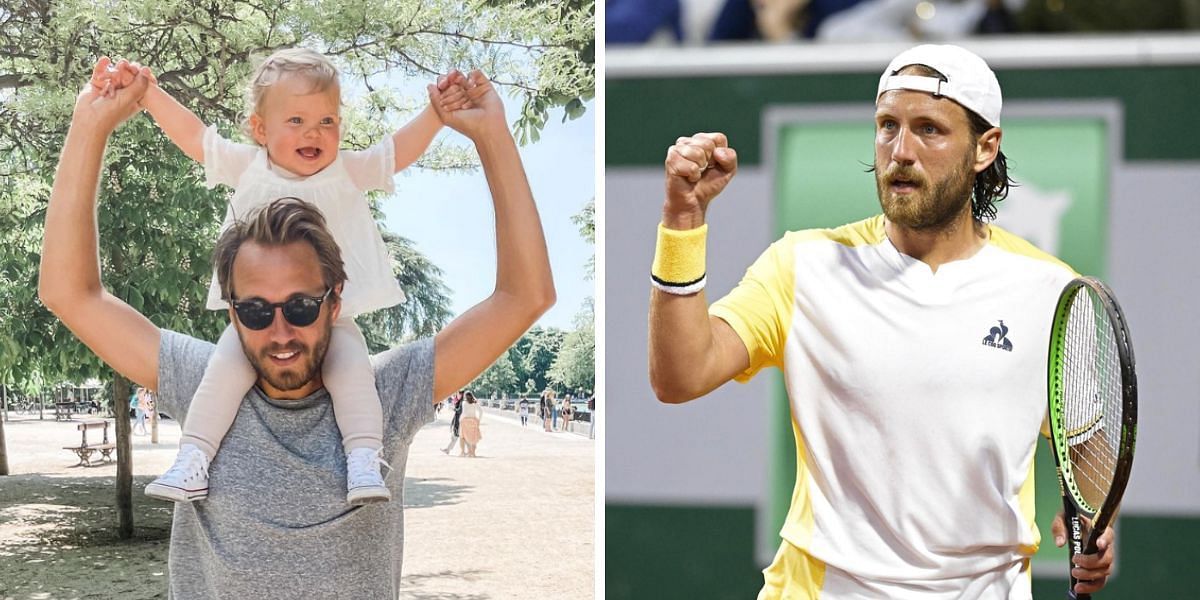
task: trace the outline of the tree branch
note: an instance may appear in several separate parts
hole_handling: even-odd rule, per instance
[[[442,31],[423,29],[406,32],[406,34],[425,34],[442,36],[468,40],[472,42],[493,45],[509,46],[521,48],[528,50],[537,50],[553,48],[564,48],[569,50],[570,46],[566,44],[525,44],[511,41],[486,39],[458,32]]]

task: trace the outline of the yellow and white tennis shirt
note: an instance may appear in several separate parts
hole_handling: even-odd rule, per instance
[[[764,252],[733,291],[710,307],[710,313],[728,322],[747,346],[751,367],[737,378],[744,382],[765,366],[784,370],[797,448],[796,482],[777,562],[767,569],[763,597],[842,599],[915,598],[1029,598],[1027,560],[1041,540],[1033,519],[1033,456],[1046,411],[1046,372],[1050,327],[1058,294],[1074,274],[1068,266],[1000,228],[991,226],[989,243],[971,258],[942,265],[934,274],[926,264],[900,253],[885,236],[882,215],[835,229],[790,232]]]

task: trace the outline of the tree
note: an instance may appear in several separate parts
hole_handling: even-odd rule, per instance
[[[511,348],[496,360],[493,364],[471,383],[468,387],[475,391],[476,395],[483,397],[490,396],[494,393],[506,397],[519,391],[517,387],[518,380],[513,366],[515,351]]]
[[[383,238],[393,259],[393,273],[408,298],[405,303],[357,317],[357,321],[367,340],[370,351],[375,354],[406,339],[431,336],[443,327],[451,316],[449,290],[441,279],[442,270],[417,251],[411,241],[394,233],[383,231]]]
[[[567,118],[578,117],[594,86],[594,44],[591,40],[594,2],[473,2],[467,6],[446,0],[381,0],[288,2],[283,0],[132,1],[37,0],[0,6],[0,208],[0,377],[21,386],[101,378],[125,385],[37,302],[37,273],[45,213],[54,169],[69,122],[74,96],[100,55],[133,58],[153,67],[161,86],[207,121],[233,132],[244,110],[242,89],[254,61],[282,47],[303,45],[329,54],[342,70],[346,101],[346,145],[360,148],[397,124],[400,116],[421,105],[388,88],[401,75],[427,81],[455,66],[481,68],[523,102],[514,126],[523,140],[535,139],[552,108],[562,107]],[[101,182],[99,209],[100,256],[107,288],[162,327],[214,340],[226,323],[225,313],[204,310],[203,301],[211,273],[209,255],[224,211],[225,191],[204,189],[202,170],[174,148],[147,118],[133,118],[110,141]],[[445,323],[447,300],[437,272],[404,239],[393,235],[388,242],[411,302],[364,320],[375,349],[407,336],[424,335]],[[467,154],[445,147],[422,158],[418,165],[429,168],[468,168]],[[128,483],[119,484],[122,510],[128,509]],[[118,427],[118,443],[127,453],[129,436]]]
[[[588,390],[595,388],[595,345],[594,330],[590,326],[572,331],[567,334],[560,352],[549,372],[549,378],[556,384],[567,390],[583,389]]]
[[[67,89],[76,88],[96,57],[104,54],[131,57],[154,67],[163,86],[209,121],[237,122],[241,106],[224,100],[237,97],[254,60],[281,48],[304,44],[337,59],[348,83],[359,82],[366,90],[364,105],[377,110],[398,110],[405,100],[382,87],[376,76],[388,72],[429,80],[453,67],[481,67],[523,101],[515,126],[522,140],[535,141],[552,108],[563,107],[566,119],[581,116],[594,88],[594,0],[474,1],[466,4],[447,0],[314,0],[310,2],[227,0],[165,0],[158,2],[111,0],[100,6],[90,0],[42,0],[0,9],[0,48],[9,59],[0,75],[0,89],[34,88],[39,81],[52,81]],[[17,118],[13,130],[28,130],[32,120]],[[2,121],[28,113],[10,112]]]
[[[595,224],[594,219],[595,205],[593,196],[579,213],[571,217],[572,222],[578,226],[581,237],[590,244],[595,244]],[[595,258],[594,253],[589,259],[585,266],[585,280],[593,280],[595,272]]]
[[[595,346],[594,323],[594,300],[588,296],[575,319],[575,329],[567,334],[549,372],[550,380],[568,389],[595,389]],[[578,225],[581,237],[593,245],[595,241],[594,206],[593,197],[578,214],[572,216],[572,221]],[[585,279],[591,280],[594,276],[594,254],[588,262]]]
[[[565,335],[561,347],[548,373],[550,380],[567,390],[595,389],[595,356],[594,311],[593,302],[590,297],[585,300],[583,308],[575,317],[575,329]]]
[[[536,325],[519,340],[516,346],[521,358],[521,367],[526,379],[534,381],[535,390],[545,390],[550,384],[548,373],[562,344],[564,333],[556,328],[544,328]]]

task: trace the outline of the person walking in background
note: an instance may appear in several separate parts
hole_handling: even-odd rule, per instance
[[[468,391],[461,402],[460,437],[460,457],[464,454],[469,457],[475,457],[477,444],[482,438],[480,426],[483,413],[482,407],[477,401],[472,392]]]
[[[554,392],[548,390],[549,400],[549,405],[551,413],[552,423],[551,423],[553,431],[559,431],[559,424],[560,412],[558,404],[555,400],[555,396]]]
[[[572,395],[568,393],[563,399],[561,405],[560,412],[562,419],[562,431],[571,431],[571,426],[574,413],[572,402]]]
[[[139,420],[143,434],[147,434],[146,427],[147,418],[153,423],[155,406],[154,398],[152,392],[145,388],[139,388],[137,393],[138,409],[140,416]]]
[[[540,409],[543,421],[544,431],[548,432],[552,432],[552,414],[553,392],[549,390],[545,390],[542,394],[540,404]]]
[[[589,431],[589,439],[594,439],[598,420],[598,414],[596,410],[596,401],[594,392],[590,390],[588,392],[589,397],[587,402],[587,406],[589,411],[590,426]]]
[[[518,410],[522,427],[526,427],[528,422],[529,412],[529,404],[526,399],[522,399],[518,404],[519,407]]]
[[[450,398],[453,410],[453,415],[451,425],[451,437],[447,446],[442,450],[444,454],[448,454],[449,452],[459,440],[462,409],[463,390],[461,390]]]
[[[145,413],[143,407],[143,403],[141,400],[141,394],[144,388],[137,388],[131,393],[130,400],[130,410],[134,413],[135,423],[132,431],[137,435],[146,435],[145,420]]]

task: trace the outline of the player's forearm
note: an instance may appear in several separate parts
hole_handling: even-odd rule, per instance
[[[101,164],[109,132],[88,123],[73,122],[68,132],[57,170],[46,216],[43,248],[41,260],[38,293],[43,303],[57,314],[60,303],[77,300],[84,296],[94,296],[102,293],[98,254],[98,238],[96,214],[96,200]]]
[[[200,163],[204,162],[203,139],[206,126],[194,113],[156,85],[151,85],[141,103],[170,140],[187,156]]]
[[[729,379],[720,374],[716,359],[722,355],[713,331],[713,323],[707,312],[707,300],[704,291],[686,296],[671,294],[652,288],[649,312],[649,371],[651,386],[659,400],[665,403],[683,403],[705,395]]]
[[[411,165],[427,150],[436,134],[443,127],[443,123],[432,106],[427,106],[417,117],[396,131],[393,135],[393,141],[395,152],[395,171],[398,172]]]

